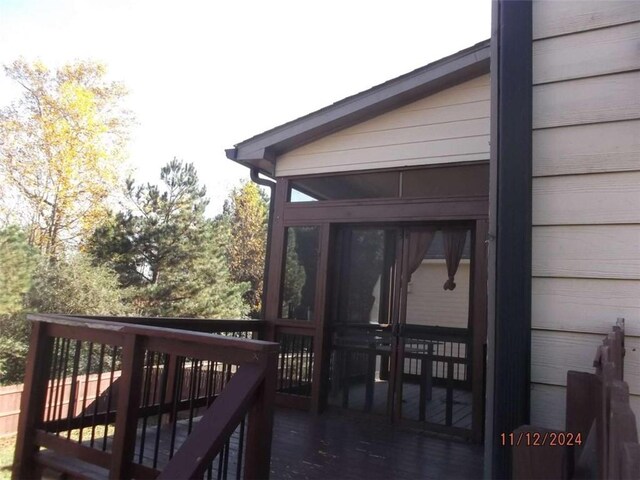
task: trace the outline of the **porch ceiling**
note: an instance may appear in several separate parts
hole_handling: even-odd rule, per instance
[[[489,72],[489,39],[473,46],[367,90],[346,98],[326,107],[257,135],[241,142],[226,151],[226,157],[250,168],[257,168],[263,173],[274,176],[276,158],[280,155],[329,134],[356,124],[424,97]]]

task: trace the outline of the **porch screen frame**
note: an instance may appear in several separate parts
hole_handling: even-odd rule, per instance
[[[474,253],[479,267],[486,264],[486,253],[485,242],[488,225],[489,200],[487,179],[486,194],[466,197],[456,195],[445,197],[368,199],[312,202],[288,202],[291,180],[326,174],[304,176],[276,177],[270,258],[268,268],[269,282],[266,286],[265,319],[267,326],[264,339],[275,341],[279,331],[314,336],[314,363],[311,397],[282,394],[277,395],[278,405],[308,409],[317,414],[322,410],[321,400],[326,368],[325,333],[328,325],[325,320],[328,312],[327,283],[330,267],[330,253],[336,224],[407,223],[463,221],[475,223],[476,240]],[[286,228],[296,226],[315,226],[319,228],[318,263],[316,282],[315,307],[313,318],[309,321],[279,318],[279,309],[286,244]],[[482,328],[474,329],[473,346],[473,380],[474,396],[473,440],[479,443],[482,438],[483,427],[482,420],[484,404],[482,396],[484,381],[484,347],[486,338],[486,268],[474,268],[471,274],[472,296],[479,299],[470,306],[474,320]],[[488,162],[470,162],[465,164],[422,166],[415,168],[459,167],[482,164]]]

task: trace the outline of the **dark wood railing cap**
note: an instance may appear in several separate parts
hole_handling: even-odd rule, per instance
[[[205,344],[213,347],[230,348],[236,347],[242,350],[266,353],[278,351],[279,347],[277,343],[251,339],[230,337],[195,331],[190,331],[173,328],[128,323],[126,317],[119,317],[118,321],[108,320],[99,320],[92,318],[62,315],[58,314],[28,314],[27,319],[33,322],[39,322],[77,327],[82,327],[119,333],[144,336],[193,343]],[[213,323],[217,320],[208,320]],[[244,322],[243,319],[237,322]]]

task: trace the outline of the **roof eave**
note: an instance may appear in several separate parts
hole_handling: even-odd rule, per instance
[[[248,167],[256,167],[262,172],[270,176],[274,175],[276,158],[284,153],[337,131],[356,124],[429,95],[489,72],[489,42],[485,41],[470,48],[445,58],[397,78],[335,103],[329,106],[255,136],[236,145],[235,148],[226,150],[226,157]]]

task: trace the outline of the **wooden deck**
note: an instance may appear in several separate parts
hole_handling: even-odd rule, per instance
[[[482,478],[483,468],[483,447],[427,435],[391,425],[383,418],[370,415],[353,415],[330,412],[319,416],[293,410],[276,410],[272,454],[271,471],[273,479],[455,479],[471,479]]]
[[[271,479],[416,479],[469,479],[482,478],[483,448],[479,446],[427,435],[401,427],[395,427],[382,417],[362,414],[330,412],[317,416],[299,410],[277,409],[275,417],[271,464]],[[160,436],[158,455],[154,455],[156,429],[148,429],[142,450],[140,429],[136,444],[135,463],[163,468],[169,459],[171,431],[166,427]],[[231,437],[228,450],[216,458],[203,478],[239,478],[241,473],[238,468],[239,428]],[[108,470],[67,457],[63,459],[45,451],[40,454],[46,463],[60,471],[72,468],[76,471],[83,471],[87,478],[108,478]],[[173,448],[178,449],[187,437],[188,421],[178,421]],[[46,471],[44,478],[61,478]],[[111,449],[111,438],[106,443]]]
[[[452,426],[464,429],[471,430],[472,424],[472,393],[468,391],[453,389]],[[434,424],[445,425],[446,395],[446,389],[441,387],[433,387],[431,398],[426,402],[424,416],[426,421]],[[419,421],[419,407],[420,389],[418,385],[406,383],[403,387],[402,408],[402,418]],[[376,381],[374,385],[372,406],[370,411],[379,415],[386,415],[387,409],[388,381]],[[362,384],[356,384],[349,387],[348,408],[357,411],[366,411],[366,387]],[[343,392],[338,392],[329,396],[329,404],[336,406],[344,406]]]

